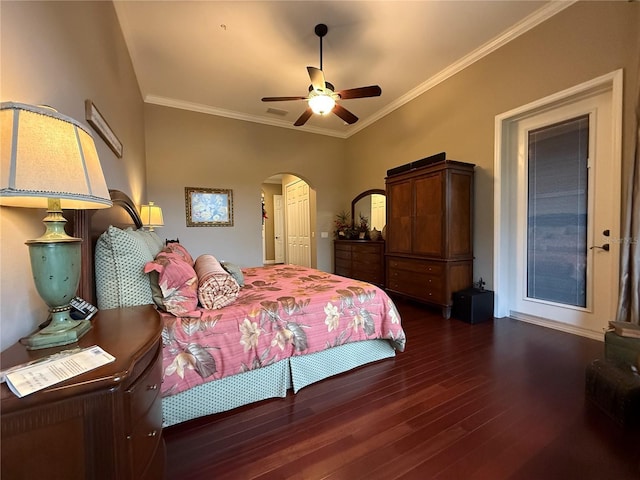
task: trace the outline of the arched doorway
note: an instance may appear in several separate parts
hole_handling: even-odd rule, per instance
[[[306,180],[293,174],[282,173],[268,177],[261,185],[263,204],[262,235],[263,239],[263,260],[265,264],[285,263],[316,267],[317,263],[315,230],[316,220],[316,193]]]

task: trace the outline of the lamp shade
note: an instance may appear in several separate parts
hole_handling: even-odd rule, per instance
[[[148,203],[150,204],[141,206],[141,218],[143,226],[148,227],[152,229],[155,227],[160,227],[164,226],[162,210],[159,206],[155,205],[152,201]]]
[[[308,104],[314,113],[322,115],[325,115],[331,112],[335,105],[335,100],[332,96],[324,94],[319,94],[309,97]]]
[[[93,209],[110,207],[112,203],[92,136],[85,127],[75,120],[46,107],[39,107],[13,102],[3,102],[0,106],[0,205],[39,208],[47,208],[49,198],[59,198],[61,208],[72,209]]]

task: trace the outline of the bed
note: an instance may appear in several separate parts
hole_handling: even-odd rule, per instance
[[[163,321],[163,371],[162,400],[164,425],[168,426],[269,398],[286,396],[289,389],[296,393],[307,385],[371,362],[393,357],[397,351],[403,351],[406,340],[396,307],[386,293],[374,285],[295,265],[278,265],[244,268],[219,264],[212,253],[193,259],[185,246],[177,242],[166,244],[153,233],[142,230],[136,208],[126,194],[113,190],[111,194],[115,207],[92,212],[73,212],[74,236],[92,239],[83,243],[83,272],[79,295],[102,308],[110,308],[155,303]]]

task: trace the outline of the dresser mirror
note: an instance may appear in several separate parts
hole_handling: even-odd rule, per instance
[[[360,215],[367,218],[370,231],[374,228],[381,233],[386,223],[386,201],[385,190],[381,189],[372,189],[361,193],[353,199],[351,206],[351,217],[354,225],[356,228],[359,224]]]

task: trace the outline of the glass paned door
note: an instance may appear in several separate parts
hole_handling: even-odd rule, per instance
[[[609,92],[598,92],[575,102],[564,103],[517,120],[513,146],[517,161],[517,177],[514,192],[515,230],[513,234],[513,266],[515,274],[512,290],[511,314],[519,318],[550,322],[570,331],[601,332],[615,312],[616,280],[619,249],[613,241],[617,227],[616,218],[619,214],[619,195],[611,195],[619,178],[615,175],[612,160],[611,97]]]
[[[528,132],[527,189],[527,241],[526,294],[528,298],[581,307],[587,307],[587,248],[589,116],[582,116],[533,130]]]

